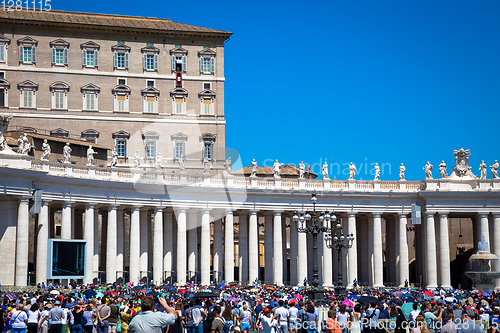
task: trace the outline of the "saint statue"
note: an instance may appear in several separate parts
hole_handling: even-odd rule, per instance
[[[87,150],[87,165],[93,165],[94,159],[94,155],[98,153],[94,151],[91,144],[90,146],[89,144],[89,148]]]
[[[480,172],[480,179],[486,179],[487,175],[487,166],[484,162],[484,160],[482,160],[479,168]]]
[[[280,178],[281,168],[281,167],[283,164],[278,162],[278,160],[276,159],[273,165],[273,170],[275,179],[276,178]]]
[[[493,179],[497,179],[499,178],[498,174],[499,164],[497,161],[498,160],[495,160],[493,165],[490,166],[490,167],[492,174]]]
[[[447,166],[444,161],[443,159],[439,166],[440,174],[441,178],[443,179],[448,177],[447,172]]]
[[[203,172],[205,175],[209,175],[210,174],[210,170],[211,168],[209,159],[206,157],[204,157],[203,162],[204,169]]]
[[[426,165],[424,166],[423,170],[424,170],[426,175],[426,179],[433,179],[432,175],[432,171],[433,165],[431,165],[429,161],[428,161]]]
[[[72,150],[68,141],[64,147],[63,146],[63,151],[64,163],[70,163],[70,158]]]
[[[357,170],[355,166],[352,162],[350,162],[349,169],[349,175],[350,173],[349,179],[354,179],[354,178],[356,174]]]
[[[257,171],[257,163],[254,158],[251,163],[252,166],[251,173],[250,177],[256,177],[258,169]]]
[[[160,170],[162,169],[161,164],[163,159],[160,153],[157,153],[157,155],[155,159],[155,166],[156,170]]]
[[[180,171],[181,173],[185,173],[185,159],[182,155],[179,159],[179,165]]]
[[[328,168],[328,163],[325,161],[322,167],[322,168],[323,179],[325,180],[329,179]]]
[[[4,134],[7,130],[10,122],[13,118],[13,117],[8,115],[0,114],[0,151],[9,150],[10,150],[7,144],[7,139],[5,139]]]
[[[229,175],[231,174],[233,170],[232,171],[231,157],[227,157],[229,158],[225,160],[224,166],[227,174]]]
[[[116,148],[114,148],[111,153],[111,162],[110,167],[116,167],[118,159],[118,154],[116,150]]]
[[[43,143],[42,144],[42,148],[43,154],[42,152],[41,160],[47,161],[51,152],[51,148],[49,144],[48,143],[47,139],[44,139]]]
[[[24,141],[22,136],[21,136],[17,139],[18,149],[18,153],[21,154],[22,154],[22,153],[24,149]]]
[[[380,174],[380,166],[379,168],[378,163],[375,163],[374,169],[375,173],[374,181],[375,180],[379,180]]]
[[[484,235],[482,235],[481,239],[482,240],[478,242],[478,252],[488,252],[488,242],[486,240]]]
[[[140,157],[137,149],[134,156],[134,168],[137,169],[140,165]]]
[[[401,180],[405,180],[405,171],[406,169],[402,162],[399,168],[399,179]]]
[[[28,155],[28,154],[32,147],[31,143],[30,143],[26,134],[23,134],[21,138],[23,142],[22,149],[21,153],[24,155]]]
[[[301,163],[299,165],[299,179],[304,179],[305,169],[305,165],[302,160]]]

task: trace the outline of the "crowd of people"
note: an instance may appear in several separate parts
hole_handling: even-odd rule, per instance
[[[488,292],[437,289],[433,290],[399,289],[349,289],[346,296],[336,296],[333,291],[326,291],[324,301],[318,302],[308,298],[309,289],[304,287],[251,286],[245,287],[234,284],[205,287],[195,285],[177,286],[139,286],[114,284],[106,286],[88,285],[71,285],[64,288],[43,285],[34,293],[2,293],[3,300],[0,312],[0,327],[4,332],[23,333],[49,333],[137,332],[202,333],[248,333],[253,330],[262,333],[421,333],[499,333],[497,326],[500,322],[500,294]]]

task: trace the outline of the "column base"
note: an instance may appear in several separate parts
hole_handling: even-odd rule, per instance
[[[374,285],[371,287],[376,288],[384,288],[386,287],[382,284],[383,285]]]
[[[424,288],[429,289],[435,289],[439,286],[435,285],[428,285]]]

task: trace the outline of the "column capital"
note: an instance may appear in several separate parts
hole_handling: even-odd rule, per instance
[[[92,208],[92,209],[96,208],[95,206],[99,203],[92,202],[88,202],[86,203],[85,204],[85,209],[87,209]]]
[[[281,216],[284,211],[282,210],[274,210],[273,213],[274,216]]]
[[[400,212],[398,212],[399,219],[400,218],[406,218],[408,215],[408,213]]]
[[[477,215],[480,217],[487,217],[489,214],[489,212],[477,212]]]
[[[154,207],[154,212],[156,213],[161,211],[162,213],[164,208],[165,207]]]
[[[226,209],[225,212],[225,216],[232,215],[234,214],[234,211],[231,209]]]
[[[62,202],[62,207],[65,208],[70,207],[71,209],[72,203],[72,202],[70,202],[66,201]]]
[[[494,218],[500,218],[500,212],[491,212],[491,214],[492,214]]]
[[[249,211],[250,215],[257,215],[259,211],[260,210],[252,209]]]
[[[381,217],[383,213],[379,212],[372,212],[373,218],[378,217],[376,218],[381,218]]]
[[[114,203],[110,204],[105,205],[107,206],[108,210],[111,209],[117,210],[117,209],[119,205]]]
[[[352,217],[356,217],[356,216],[358,212],[356,211],[349,211],[351,212],[347,212],[348,218]],[[335,212],[335,215],[338,215],[342,212]]]
[[[449,213],[448,211],[442,211],[438,212],[438,213],[440,217],[446,216],[447,217]]]
[[[437,213],[434,211],[427,211],[426,210],[425,215],[427,218],[431,217],[435,217],[433,216]]]

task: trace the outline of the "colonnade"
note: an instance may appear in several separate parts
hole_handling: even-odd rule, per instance
[[[35,259],[36,282],[47,281],[47,242],[51,234],[52,209],[61,210],[61,239],[82,238],[87,242],[87,276],[83,283],[92,283],[98,276],[100,267],[105,269],[105,283],[111,283],[121,278],[137,283],[149,275],[153,283],[160,284],[172,280],[182,284],[198,275],[202,285],[223,281],[230,282],[235,280],[236,266],[238,283],[246,284],[259,280],[280,285],[285,283],[300,284],[306,279],[311,280],[312,254],[308,235],[298,232],[292,218],[293,212],[282,210],[232,210],[180,207],[162,207],[51,201],[42,200],[40,212],[37,219]],[[365,279],[374,287],[384,287],[384,260],[386,267],[386,275],[395,276],[396,285],[402,286],[409,277],[408,213],[360,212],[337,212],[337,216],[343,221],[344,232],[355,235],[352,248],[342,254],[344,284],[351,286],[354,279],[361,281]],[[425,212],[420,228],[423,239],[417,239],[423,246],[423,258],[416,258],[423,266],[424,282],[427,287],[451,287],[448,212]],[[21,197],[17,202],[15,273],[15,285],[27,285],[29,241],[29,214],[28,198]],[[493,253],[500,254],[500,225],[500,213],[481,213],[477,215],[478,233],[486,238]],[[327,287],[337,282],[337,251],[327,248],[321,234],[318,242],[320,257],[320,282]],[[385,261],[383,250],[383,220],[385,220]],[[76,232],[75,222],[81,220],[81,232]],[[125,241],[125,219],[127,223],[129,240]],[[128,278],[124,269],[128,260]],[[288,263],[291,281],[287,281]],[[75,207],[81,214],[75,215]],[[124,258],[127,251],[129,259]]]

